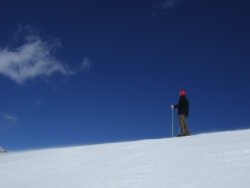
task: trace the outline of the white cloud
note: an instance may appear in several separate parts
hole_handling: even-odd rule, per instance
[[[15,115],[11,114],[2,113],[1,116],[1,128],[8,129],[15,127],[17,123],[18,119]]]
[[[85,70],[89,70],[92,63],[90,59],[91,58],[85,57],[83,60],[82,64],[81,69]]]
[[[52,43],[47,42],[42,40],[39,36],[29,35],[25,37],[24,44],[16,48],[11,48],[7,47],[0,49],[0,74],[6,76],[14,81],[18,84],[24,84],[27,80],[32,79],[39,77],[50,77],[53,73],[58,72],[64,75],[71,74],[73,73],[67,66],[56,59],[52,52],[57,48],[58,48],[58,44],[56,42]]]

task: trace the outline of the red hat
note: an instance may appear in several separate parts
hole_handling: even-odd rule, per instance
[[[181,90],[180,92],[180,96],[185,96],[186,94],[185,90]]]

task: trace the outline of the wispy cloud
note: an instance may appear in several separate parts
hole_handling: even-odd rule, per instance
[[[183,0],[159,0],[161,1],[157,1],[153,6],[153,10],[154,8],[152,16],[154,17],[158,15],[159,14],[163,14],[168,10],[174,8],[178,6],[182,3],[183,3]]]
[[[90,59],[91,58],[85,57],[83,60],[81,68],[83,70],[89,70],[91,66],[92,62]]]
[[[34,104],[38,106],[41,105],[41,104],[43,100],[42,98],[39,98],[35,100]]]
[[[1,126],[0,126],[1,128],[6,130],[10,129],[14,127],[16,127],[16,126],[18,119],[15,115],[11,114],[2,113],[1,116]]]
[[[161,3],[161,8],[163,9],[167,9],[172,8],[177,6],[178,4],[184,2],[181,0],[166,0]]]
[[[69,67],[58,60],[53,53],[59,46],[60,48],[60,44],[56,39],[52,42],[44,40],[32,31],[31,33],[28,27],[23,28],[25,29],[19,29],[19,33],[29,30],[29,32],[27,32],[23,42],[20,46],[13,48],[8,46],[0,49],[0,74],[6,76],[14,81],[18,84],[23,84],[28,80],[33,79],[39,77],[50,77],[53,73],[58,72],[64,75],[68,75],[74,73]]]

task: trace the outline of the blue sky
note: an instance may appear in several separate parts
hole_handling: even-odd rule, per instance
[[[190,116],[188,120],[190,131],[194,134],[209,132],[250,128],[248,96],[250,92],[250,59],[249,55],[250,43],[250,14],[248,1],[224,0],[216,1],[206,0],[202,1],[188,0],[159,0],[131,1],[113,0],[103,1],[99,0],[83,1],[29,0],[23,1],[9,0],[1,2],[0,13],[1,30],[0,41],[0,83],[1,87],[0,114],[0,145],[12,150],[101,143],[156,138],[171,137],[171,105],[178,102],[180,89],[185,89],[190,102]],[[177,111],[175,111],[175,134],[178,128]]]

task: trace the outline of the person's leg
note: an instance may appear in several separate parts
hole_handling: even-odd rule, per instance
[[[179,123],[180,129],[180,133],[184,133],[185,129],[184,124],[185,117],[186,116],[182,115],[177,116],[179,117]]]
[[[190,134],[187,122],[187,118],[185,115],[183,121],[184,130],[186,135],[190,135]]]

